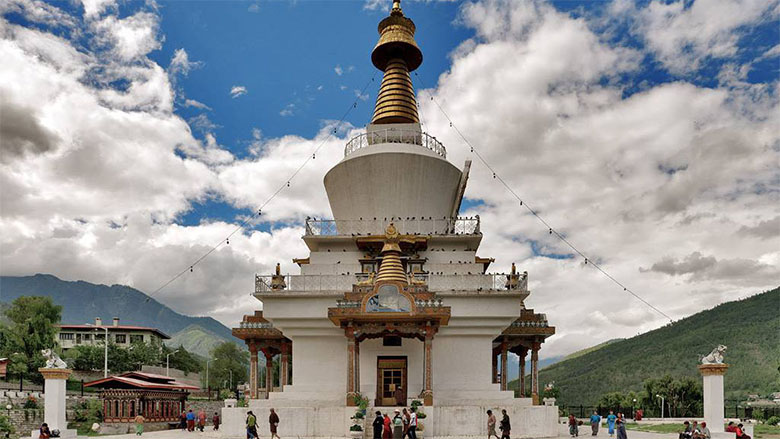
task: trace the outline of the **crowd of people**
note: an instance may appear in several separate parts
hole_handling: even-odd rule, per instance
[[[416,408],[404,409],[395,409],[393,419],[386,413],[379,411],[375,411],[375,418],[372,424],[373,430],[373,439],[403,439],[407,437],[410,439],[417,439],[418,417]]]
[[[180,415],[179,420],[179,427],[182,431],[186,431],[190,432],[197,431],[203,432],[206,426],[208,416],[203,408],[196,413],[195,414],[191,408],[187,411],[183,411]],[[218,430],[221,422],[220,415],[215,411],[211,419],[213,430]]]
[[[615,437],[618,439],[627,439],[627,435],[625,423],[626,423],[625,417],[623,413],[617,413],[617,415],[611,410],[606,418],[606,424],[608,432],[610,438]],[[591,435],[593,436],[597,436],[602,422],[602,418],[595,410],[590,417]],[[572,438],[579,436],[579,427],[580,423],[573,414],[569,414],[568,421],[569,433]]]

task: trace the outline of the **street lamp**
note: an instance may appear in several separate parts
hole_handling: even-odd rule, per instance
[[[169,376],[169,357],[174,354],[180,351],[178,349],[166,355],[166,376]]]
[[[665,397],[659,394],[655,394],[657,398],[661,398],[662,401],[661,406],[661,419],[665,418],[664,417],[664,413]]]
[[[212,360],[211,359],[207,359],[206,362],[206,379],[205,384],[206,382],[206,388],[209,393],[209,400],[211,395],[210,393],[209,376],[209,364]]]
[[[105,331],[104,346],[104,378],[107,378],[108,364],[108,327],[104,326],[98,326],[90,323],[86,323],[86,326],[92,326],[96,332],[98,329],[102,329]]]

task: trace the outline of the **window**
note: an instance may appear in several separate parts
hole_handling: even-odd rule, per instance
[[[85,342],[91,341],[92,339],[92,334],[86,333],[88,334],[82,334],[82,340]]]
[[[99,340],[101,341],[105,339],[105,333],[98,333],[100,334],[95,334],[95,340]]]
[[[125,342],[126,344],[126,334],[116,334],[115,337],[115,342],[119,344],[120,343],[124,344]]]
[[[402,338],[398,336],[384,336],[383,339],[383,346],[402,346]]]
[[[130,343],[143,342],[144,342],[144,339],[143,335],[130,335]]]
[[[369,262],[361,262],[361,272],[364,273],[369,273],[376,272],[376,264],[373,260]]]
[[[74,334],[72,333],[60,333],[59,335],[59,339],[62,340],[73,340],[74,338]]]

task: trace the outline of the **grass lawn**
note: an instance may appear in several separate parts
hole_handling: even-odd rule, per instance
[[[659,424],[639,425],[631,423],[627,423],[625,427],[629,430],[634,430],[647,432],[664,433],[680,433],[683,429],[683,424]],[[756,439],[780,439],[780,426],[775,426],[763,424],[754,425],[754,434]]]

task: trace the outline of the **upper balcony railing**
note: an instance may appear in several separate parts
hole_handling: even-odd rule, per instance
[[[320,220],[307,217],[305,225],[305,236],[367,235],[383,235],[390,223],[393,223],[400,234],[411,235],[480,235],[480,219],[478,215],[473,217],[439,218],[383,218],[348,220]]]
[[[446,160],[446,149],[436,138],[420,131],[398,129],[388,128],[364,133],[352,138],[346,145],[345,150],[345,157],[358,150],[373,145],[385,143],[392,143],[411,144],[418,145],[432,151]]]
[[[515,275],[516,282],[510,282],[510,275],[498,273],[490,274],[446,274],[440,275],[425,273],[414,273],[415,281],[423,282],[428,286],[428,290],[433,292],[454,291],[527,291],[527,277],[526,273]],[[284,275],[284,288],[272,288],[272,276],[265,276],[255,275],[255,293],[278,292],[282,293],[286,291],[297,292],[340,292],[351,291],[354,284],[367,281],[370,277],[365,272],[347,275]]]

